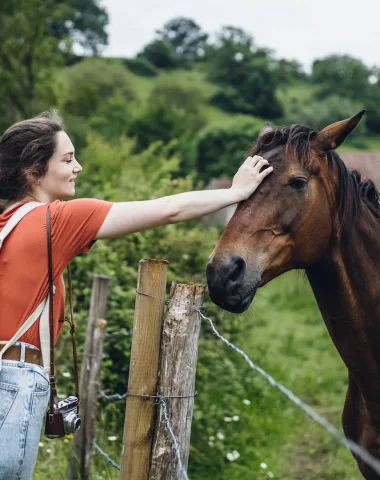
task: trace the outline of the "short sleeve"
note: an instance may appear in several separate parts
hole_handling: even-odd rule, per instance
[[[93,199],[76,199],[67,202],[57,201],[53,202],[50,207],[52,216],[52,235],[54,244],[63,257],[69,261],[80,253],[88,252],[94,243],[94,239],[114,203],[101,200]]]

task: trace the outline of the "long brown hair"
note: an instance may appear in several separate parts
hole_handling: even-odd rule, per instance
[[[63,122],[60,116],[55,110],[43,113],[35,117],[17,123],[9,127],[4,133],[0,139],[0,207],[4,208],[7,204],[19,201],[32,192],[32,186],[27,176],[31,174],[37,179],[44,176],[48,167],[48,162],[55,150],[57,143],[57,133],[64,130]]]

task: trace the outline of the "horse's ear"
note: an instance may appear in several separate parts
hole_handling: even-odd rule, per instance
[[[269,132],[273,130],[273,128],[267,121],[264,126],[260,131],[258,136],[260,137],[261,136],[264,134]]]
[[[355,128],[358,124],[366,111],[367,110],[361,110],[361,111],[349,118],[332,124],[326,127],[319,132],[316,136],[316,141],[319,147],[320,147],[324,150],[334,149],[338,147]]]

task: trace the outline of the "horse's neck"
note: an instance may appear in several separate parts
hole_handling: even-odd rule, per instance
[[[358,220],[350,232],[345,232],[339,247],[332,248],[322,260],[318,262],[306,271],[319,307],[332,339],[341,356],[365,397],[380,394],[380,234],[380,223],[366,212]]]

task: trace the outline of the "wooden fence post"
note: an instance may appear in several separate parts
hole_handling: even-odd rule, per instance
[[[156,395],[157,383],[162,322],[164,303],[161,299],[165,297],[168,262],[156,260],[141,260],[139,264],[139,272],[133,330],[133,339],[131,353],[128,386],[127,393],[138,395]],[[155,399],[138,396],[127,396],[125,421],[120,476],[120,480],[148,480],[149,471]]]
[[[75,433],[69,467],[69,480],[77,479],[88,480],[91,478],[91,464],[93,453],[93,442],[96,436],[96,415],[100,384],[100,374],[102,361],[105,326],[107,322],[101,319],[105,318],[109,279],[109,277],[102,275],[94,275],[93,280],[92,293],[88,324],[87,328],[85,346],[81,369],[79,390],[81,403],[80,408],[81,428]]]
[[[195,379],[199,336],[201,323],[199,314],[192,308],[186,305],[202,306],[205,286],[196,284],[177,284],[173,283],[170,296],[171,301],[165,321],[162,336],[160,368],[160,376],[158,390],[162,396],[183,396],[188,398],[169,398],[165,400],[168,408],[168,414],[173,431],[178,441],[181,459],[183,468],[187,469],[189,454],[192,414],[193,414]],[[173,443],[161,408],[158,415],[154,436],[150,475],[150,480],[177,480],[181,478],[179,474],[179,462],[173,450]]]

